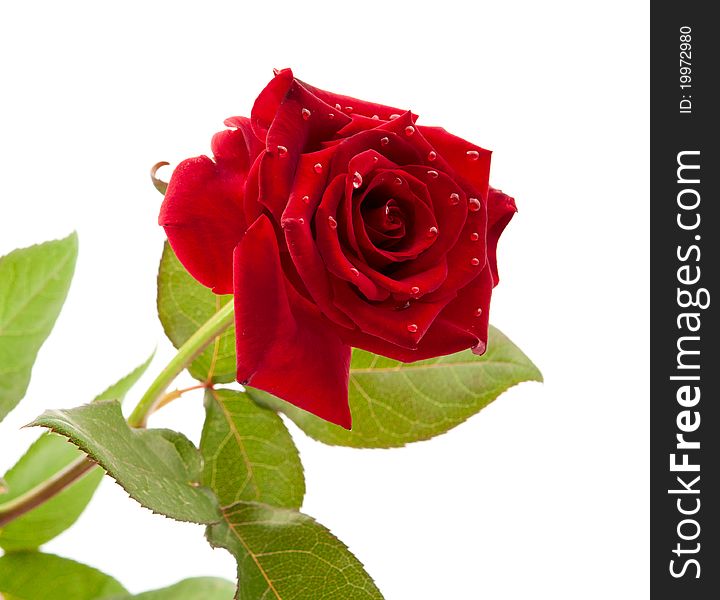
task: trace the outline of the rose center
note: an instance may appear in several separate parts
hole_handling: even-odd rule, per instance
[[[361,211],[368,236],[374,245],[383,249],[392,249],[405,237],[406,233],[407,218],[398,202],[393,198],[372,197],[368,196],[363,203]]]

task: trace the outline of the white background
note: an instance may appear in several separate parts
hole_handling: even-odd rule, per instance
[[[161,197],[151,186],[147,169],[158,160],[176,161],[208,151],[210,138],[228,115],[246,115],[274,67],[292,66],[300,78],[327,89],[415,110],[424,124],[437,124],[494,151],[491,183],[516,197],[520,211],[502,238],[499,257],[502,281],[493,299],[492,319],[543,369],[546,384],[523,384],[447,435],[395,451],[360,451],[322,446],[292,429],[306,466],[308,491],[304,508],[344,540],[363,562],[388,600],[491,599],[635,599],[648,597],[648,157],[648,3],[610,0],[593,6],[575,1],[412,2],[66,2],[5,2],[0,10],[0,252],[79,231],[81,247],[75,280],[64,311],[38,359],[27,398],[0,426],[0,473],[10,466],[38,432],[18,429],[46,408],[82,404],[144,359],[158,345],[152,376],[172,354],[155,316],[155,274],[164,234],[155,222]],[[108,571],[135,593],[193,575],[234,576],[234,563],[224,551],[207,547],[200,526],[181,525],[142,509],[109,479],[75,527],[47,545],[47,549]],[[197,441],[203,416],[200,396],[188,395],[156,416],[151,425],[179,428]]]

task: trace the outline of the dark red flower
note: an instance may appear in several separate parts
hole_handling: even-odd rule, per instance
[[[238,380],[263,389],[321,417],[349,429],[348,378],[351,345],[408,363],[471,348],[480,355],[486,348],[491,290],[498,282],[496,251],[498,238],[516,210],[513,199],[489,186],[490,152],[438,128],[417,125],[414,113],[319,90],[296,79],[288,69],[280,71],[256,99],[250,119],[235,116],[224,123],[230,128],[215,135],[212,141],[213,160],[205,156],[182,161],[171,178],[159,218],[179,259],[196,279],[218,293],[234,293],[237,337]]]

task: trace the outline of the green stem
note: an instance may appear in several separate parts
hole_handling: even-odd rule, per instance
[[[234,322],[234,308],[232,300],[224,305],[179,348],[177,353],[151,384],[128,419],[128,424],[133,427],[144,427],[149,416],[161,401],[167,388],[182,370],[219,335]],[[4,504],[0,504],[0,527],[48,501],[83,476],[97,464],[87,457],[83,456],[24,494]]]
[[[0,527],[10,522],[42,504],[55,496],[98,465],[86,456],[82,456],[62,469],[40,484],[14,499],[0,506]]]
[[[151,384],[129,417],[128,424],[132,427],[144,427],[150,414],[168,387],[182,370],[210,344],[213,340],[233,323],[234,317],[233,302],[229,301],[221,308],[190,337],[179,349],[177,353]]]

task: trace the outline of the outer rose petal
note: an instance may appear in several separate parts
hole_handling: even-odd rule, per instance
[[[362,100],[326,91],[302,82],[303,86],[326,103],[332,106],[340,105],[340,111],[351,116],[360,115],[364,117],[371,118],[377,116],[379,120],[390,120],[391,116],[403,114],[405,110]],[[413,115],[413,121],[417,119],[417,115]],[[376,125],[377,120],[373,119]]]
[[[483,200],[487,199],[491,156],[491,152],[447,132],[444,128],[420,126],[419,129],[426,139],[437,151],[442,158],[451,166],[454,171],[472,185],[481,196]]]
[[[232,261],[233,251],[242,237],[246,228],[242,207],[244,172],[224,168],[224,162],[214,163],[207,155],[182,161],[175,170],[172,176],[160,211],[159,222],[165,229],[169,242],[181,263],[200,282],[219,294],[232,293]],[[237,161],[237,155],[233,155],[231,165]]]
[[[492,272],[495,286],[499,283],[496,254],[498,239],[509,222],[517,211],[514,199],[508,196],[501,191],[490,187],[488,202],[487,250],[487,255],[488,263]]]
[[[322,418],[349,429],[352,424],[348,401],[350,347],[343,343],[325,320],[311,310],[286,281],[279,258],[279,249],[274,228],[267,216],[261,215],[249,229],[236,249],[234,258],[236,334],[237,343],[238,381],[245,382],[276,395]]]
[[[409,348],[360,332],[343,333],[348,344],[407,363],[454,353],[472,347],[475,354],[482,354],[486,349],[490,300],[493,284],[492,275],[489,268],[485,268],[469,285],[459,292],[457,297],[448,304],[437,317],[415,348]],[[403,315],[403,310],[397,314]]]

